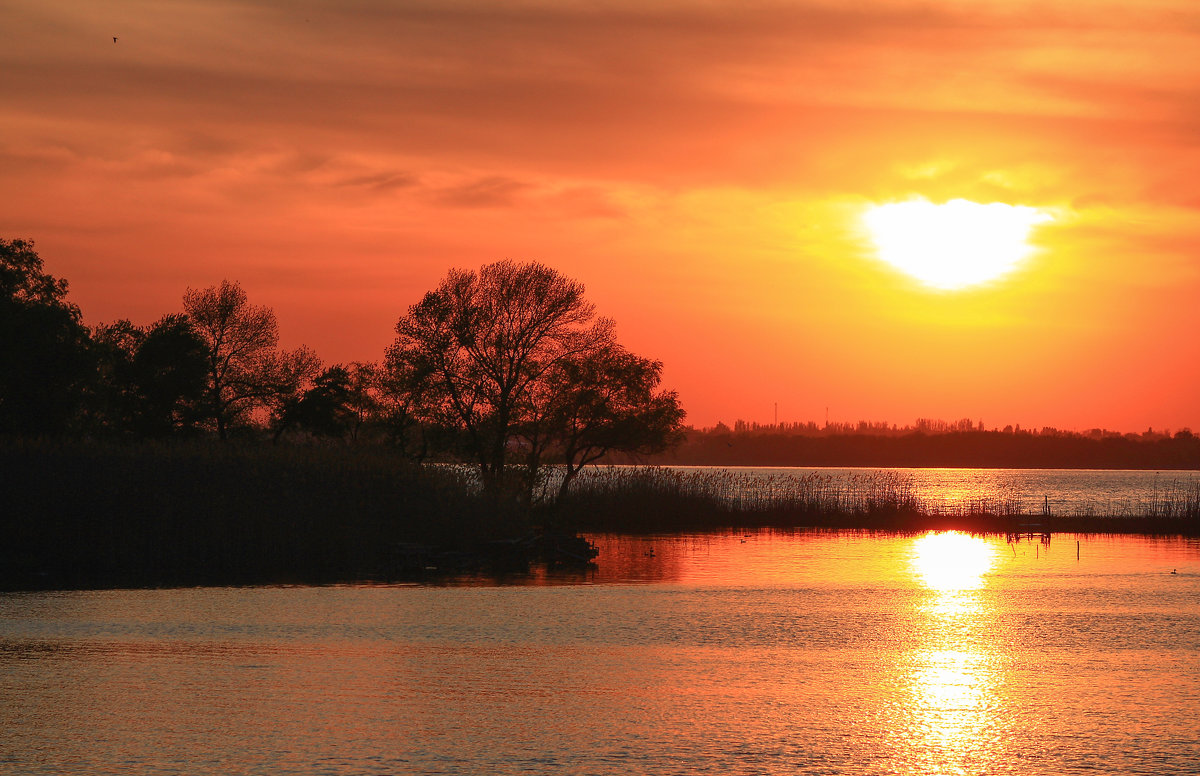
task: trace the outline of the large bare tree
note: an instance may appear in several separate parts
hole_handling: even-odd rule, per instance
[[[319,370],[320,362],[310,350],[304,347],[288,352],[278,351],[278,325],[273,310],[264,306],[251,305],[245,292],[238,283],[225,280],[219,285],[200,290],[188,289],[184,296],[184,307],[191,322],[208,347],[208,408],[220,439],[226,439],[231,425],[246,418],[255,408],[266,407],[273,409],[288,398],[297,395]]]
[[[584,286],[541,264],[501,261],[474,271],[452,270],[438,288],[427,293],[396,325],[398,337],[387,353],[387,366],[413,398],[412,406],[423,422],[457,428],[465,439],[466,451],[478,464],[484,491],[498,498],[508,487],[506,467],[521,424],[527,420],[520,413],[543,378],[560,361],[603,347],[612,341],[612,321],[595,316],[594,306],[584,299]]]
[[[656,393],[660,365],[627,354],[615,343],[612,320],[596,316],[594,306],[584,298],[584,286],[541,264],[500,261],[475,272],[454,270],[397,322],[397,338],[387,353],[386,366],[392,390],[404,393],[407,412],[425,426],[457,432],[462,456],[478,465],[484,491],[497,501],[506,494],[530,498],[533,481],[550,451],[561,453],[572,478],[582,464],[596,460],[597,451],[621,447],[620,430],[625,429],[629,449],[654,446],[636,426],[649,418],[647,407],[633,407],[640,402],[667,402],[661,425],[669,437],[682,415],[672,394]],[[604,382],[582,391],[579,380]]]

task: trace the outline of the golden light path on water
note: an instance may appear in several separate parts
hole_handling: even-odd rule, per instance
[[[910,559],[912,573],[930,594],[920,606],[918,621],[926,631],[917,641],[925,646],[910,655],[906,671],[909,681],[909,737],[899,743],[907,767],[918,772],[968,774],[968,762],[975,767],[999,759],[998,740],[988,732],[996,728],[994,715],[999,706],[1001,690],[993,647],[979,638],[980,621],[988,615],[985,593],[987,575],[996,563],[997,546],[982,539],[958,532],[929,533],[914,541]]]

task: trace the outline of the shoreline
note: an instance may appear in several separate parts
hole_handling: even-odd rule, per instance
[[[579,482],[564,501],[496,516],[475,494],[471,478],[457,467],[417,466],[377,449],[212,445],[125,445],[41,442],[0,444],[0,471],[4,472],[8,500],[0,517],[0,590],[89,589],[128,587],[323,584],[352,581],[419,581],[433,573],[519,574],[542,563],[588,563],[580,534],[642,535],[764,530],[837,530],[906,533],[947,530],[989,535],[1024,532],[1200,537],[1200,501],[1188,494],[1160,503],[1157,515],[1059,515],[1013,511],[1000,502],[975,502],[961,514],[934,514],[925,509],[901,477],[863,478],[857,492],[830,485],[827,478],[788,478],[768,493],[740,494],[737,478],[723,479],[719,472],[632,468],[592,482]],[[553,558],[544,545],[547,537],[563,537],[575,558]]]
[[[58,578],[38,572],[28,577],[0,576],[0,594],[160,589],[434,585],[526,583],[530,578],[552,572],[562,578],[578,575],[581,581],[605,559],[597,557],[581,562],[549,559],[545,554],[481,547],[457,549],[424,545],[397,547],[392,567],[357,573],[326,573],[298,570],[283,574],[262,575],[251,572],[218,574],[156,574],[145,569],[127,568],[121,571],[87,578]],[[569,538],[571,542],[590,546],[594,537],[636,537],[640,538],[769,533],[843,533],[852,535],[907,536],[953,531],[975,536],[994,537],[1007,536],[1010,543],[1027,542],[1052,543],[1056,536],[1085,537],[1124,536],[1183,541],[1197,538],[1194,534],[1129,529],[1101,530],[1061,527],[1053,530],[1015,533],[962,522],[931,525],[915,521],[896,521],[883,525],[878,523],[803,525],[782,524],[685,529],[668,531],[648,530],[640,532],[587,530]]]

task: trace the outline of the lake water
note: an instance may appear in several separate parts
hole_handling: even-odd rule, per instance
[[[909,536],[801,532],[662,537],[595,537],[602,551],[594,572],[433,586],[207,589],[0,594],[0,774],[170,774],[1179,774],[1200,772],[1200,543],[1194,540],[1055,535],[1049,545],[943,533]]]

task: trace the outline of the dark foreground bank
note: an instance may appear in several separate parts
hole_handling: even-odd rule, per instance
[[[0,447],[4,497],[0,551],[0,584],[7,589],[333,582],[352,579],[393,578],[429,566],[469,557],[478,546],[526,534],[528,526],[513,516],[497,516],[483,509],[465,472],[449,467],[420,467],[380,450],[203,444],[131,446],[39,443],[11,443]],[[521,552],[534,557],[538,549],[500,548],[495,562],[522,562]]]
[[[581,480],[565,500],[529,511],[498,514],[479,500],[470,472],[455,467],[415,465],[378,448],[208,445],[96,445],[75,443],[11,443],[0,445],[0,486],[4,495],[0,523],[0,589],[32,589],[403,581],[448,575],[520,573],[534,563],[587,564],[593,552],[578,533],[655,533],[805,527],[892,531],[959,530],[978,533],[1044,532],[1119,533],[1200,536],[1200,498],[1157,505],[1154,514],[1131,516],[1019,514],[982,504],[961,514],[931,514],[915,499],[903,480],[885,475],[866,479],[855,489],[833,488],[818,478],[796,480],[783,488],[747,493],[743,483],[720,473],[631,468]]]

